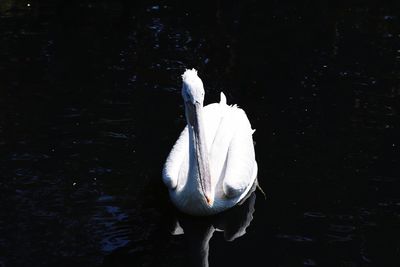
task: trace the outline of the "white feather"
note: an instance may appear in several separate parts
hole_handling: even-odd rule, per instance
[[[253,132],[249,121],[244,111],[236,106],[227,106],[225,96],[221,91],[221,98],[220,103],[214,103],[204,107],[203,110],[205,134],[205,141],[207,146],[210,164],[212,192],[214,199],[213,205],[209,206],[203,201],[204,196],[200,192],[199,184],[190,172],[189,159],[194,156],[189,151],[189,145],[192,141],[188,130],[188,126],[185,127],[172,149],[166,161],[163,171],[163,180],[169,190],[171,199],[177,208],[184,212],[195,215],[208,215],[217,213],[230,208],[242,200],[247,194],[252,187],[255,181],[257,173],[257,167],[252,136]],[[184,75],[189,75],[187,70]],[[190,71],[190,76],[194,73]]]

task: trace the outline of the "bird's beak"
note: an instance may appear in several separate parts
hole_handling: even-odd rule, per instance
[[[185,104],[187,119],[189,124],[194,128],[198,121],[197,116],[198,118],[198,116],[195,104],[191,103],[190,101],[186,101]],[[196,127],[197,129],[198,131],[198,127]]]
[[[209,165],[208,152],[205,140],[205,130],[203,126],[202,119],[202,104],[197,102],[194,104],[190,102],[186,102],[185,104],[188,123],[193,127],[195,146],[195,151],[198,168],[201,187],[206,201],[210,207],[213,203],[213,199],[211,191],[211,178]]]

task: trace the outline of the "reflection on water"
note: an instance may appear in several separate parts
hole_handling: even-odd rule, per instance
[[[399,103],[400,43],[399,3],[360,1],[335,2],[329,1],[241,1],[183,2],[177,5],[160,1],[94,0],[71,1],[53,0],[30,1],[0,0],[0,266],[187,266],[188,259],[183,251],[200,251],[202,242],[210,233],[208,261],[210,266],[259,266],[261,262],[271,266],[372,266],[398,267],[400,211]],[[171,235],[168,226],[174,211],[160,177],[163,163],[185,122],[180,91],[180,76],[184,69],[196,67],[206,82],[206,104],[218,101],[220,91],[225,91],[229,103],[243,107],[256,130],[254,137],[261,186],[268,196],[267,200],[254,202],[256,212],[247,233],[231,243],[225,240],[241,234],[240,222],[230,218],[227,223],[194,221],[177,216],[184,235]]]
[[[188,253],[188,257],[190,261],[190,266],[200,266],[204,267],[209,266],[209,260],[210,240],[216,232],[222,232],[226,241],[233,241],[246,233],[246,228],[250,226],[255,210],[254,206],[256,197],[255,192],[251,192],[247,199],[242,203],[227,211],[221,214],[207,218],[199,218],[187,216],[180,213],[175,219],[173,223],[173,228],[171,232],[174,235],[185,235],[185,240],[187,244]],[[213,253],[218,254],[217,247]]]

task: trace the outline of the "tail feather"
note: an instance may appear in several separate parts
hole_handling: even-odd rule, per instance
[[[225,105],[227,104],[227,102],[225,94],[222,92],[220,94],[220,104]]]

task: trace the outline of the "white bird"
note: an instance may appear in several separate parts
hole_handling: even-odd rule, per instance
[[[186,70],[182,76],[182,95],[184,102],[187,125],[173,147],[165,163],[162,175],[164,183],[168,188],[171,201],[179,210],[185,213],[198,216],[215,214],[231,208],[245,198],[256,181],[257,173],[257,166],[252,136],[254,132],[244,111],[235,105],[231,106],[227,105],[225,95],[221,92],[220,103],[214,103],[203,107],[204,93],[203,81],[198,77],[196,69]]]

